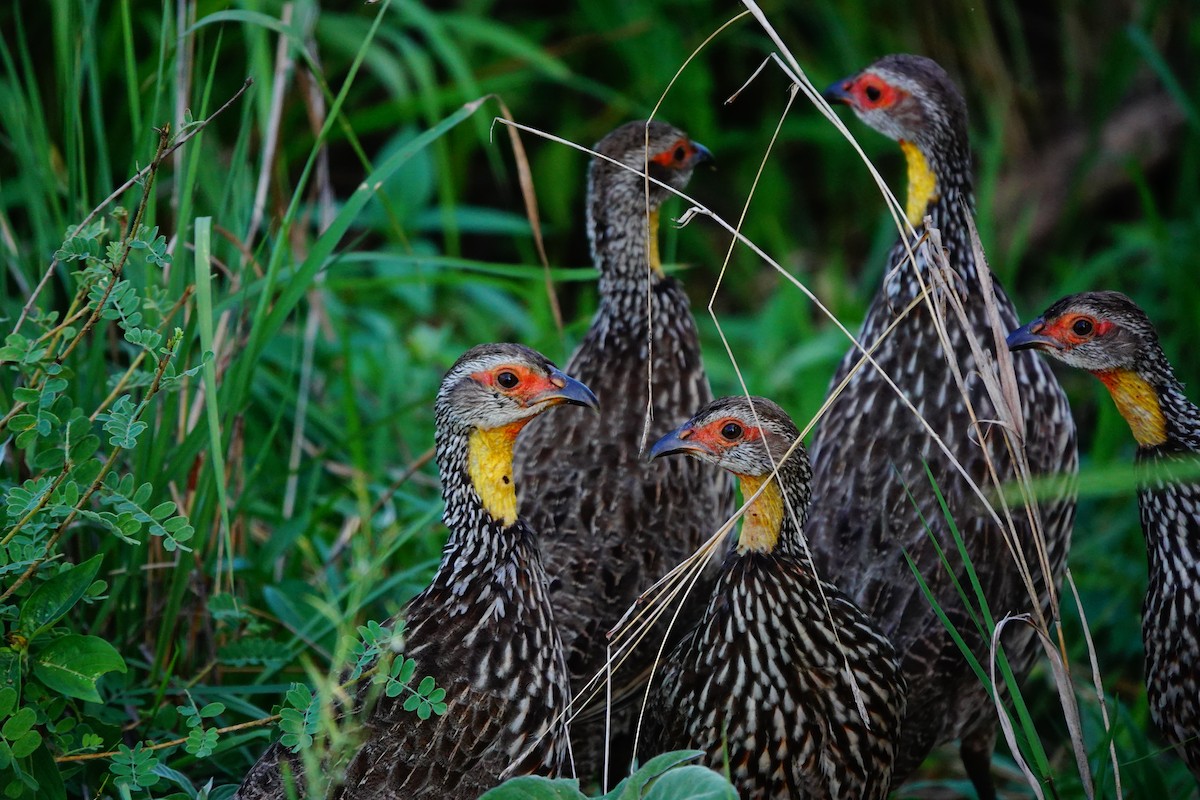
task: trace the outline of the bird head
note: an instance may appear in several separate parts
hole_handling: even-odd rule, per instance
[[[447,374],[438,393],[437,407],[455,427],[478,430],[491,430],[521,426],[538,414],[556,405],[569,404],[598,408],[598,401],[588,387],[564,373],[542,355],[523,345],[506,343],[478,345],[460,357]]]
[[[1135,371],[1141,366],[1147,353],[1159,349],[1157,334],[1145,313],[1126,296],[1117,292],[1088,292],[1065,297],[1055,303],[1038,318],[1012,332],[1007,339],[1009,350],[1038,349],[1067,364],[1094,373],[1116,370]]]
[[[802,526],[807,515],[810,468],[807,453],[802,443],[789,455],[788,451],[799,437],[799,431],[785,411],[772,401],[759,397],[733,396],[712,401],[681,426],[658,440],[648,454],[650,460],[676,454],[685,454],[721,467],[739,478],[743,497],[748,500],[758,494],[747,510],[739,538],[739,550],[770,551],[776,549],[785,513],[785,501],[781,482],[793,491],[790,495],[797,524]],[[778,467],[781,479],[772,479]]]
[[[967,161],[967,110],[963,97],[944,69],[931,59],[914,55],[896,54],[883,57],[856,74],[833,83],[823,93],[828,102],[848,105],[862,121],[900,144],[908,166],[908,192],[905,214],[913,225],[920,224],[930,204],[939,198],[943,189],[939,184],[947,169],[968,173],[956,162]],[[969,184],[969,175],[956,175],[958,181]]]
[[[771,400],[760,397],[733,396],[720,398],[709,403],[684,424],[661,438],[654,444],[649,453],[651,459],[683,453],[716,465],[738,476],[763,477],[769,475],[782,460],[799,433],[786,412]]]
[[[640,192],[645,192],[645,182],[640,176],[644,173],[681,191],[686,186],[696,166],[713,161],[712,153],[702,145],[692,140],[682,131],[666,123],[658,121],[634,121],[620,126],[602,139],[594,148],[597,152],[631,168],[634,172],[620,168],[600,158],[593,161],[593,181],[599,174],[612,181],[624,183]],[[651,184],[649,188],[652,209],[656,208],[669,194],[665,189]]]
[[[1137,441],[1143,447],[1158,446],[1167,440],[1167,421],[1162,409],[1161,387],[1174,384],[1173,373],[1162,352],[1155,329],[1144,312],[1125,295],[1115,292],[1089,292],[1068,296],[1054,303],[1043,315],[1009,334],[1007,344],[1010,350],[1037,349],[1058,360],[1096,375],[1105,385]]]
[[[443,474],[462,458],[470,485],[485,511],[495,520],[509,527],[517,521],[517,506],[513,476],[514,445],[520,430],[537,415],[555,406],[569,404],[598,408],[596,397],[585,385],[560,371],[545,357],[527,347],[515,344],[487,344],[472,348],[459,359],[444,378],[436,403],[438,430],[438,463]],[[454,490],[454,484],[443,481],[443,491]]]
[[[965,136],[966,105],[963,97],[944,69],[934,61],[926,57],[904,54],[894,54],[879,59],[859,73],[835,82],[822,93],[829,102],[849,105],[860,119],[874,129],[896,141],[913,143],[925,149],[935,147],[941,130],[961,126]]]

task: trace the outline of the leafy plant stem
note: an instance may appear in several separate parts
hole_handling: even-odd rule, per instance
[[[123,449],[115,445],[100,471],[87,490],[74,505],[71,512],[58,526],[53,534],[44,546],[43,552],[0,596],[0,602],[6,600],[21,586],[33,577],[49,557],[51,552],[80,511],[102,484]],[[160,389],[162,378],[180,342],[181,334],[172,337],[164,348],[158,363],[153,381],[133,418],[138,421],[148,408],[149,402]],[[62,471],[64,476],[70,471],[69,466]]]
[[[62,322],[46,332],[36,340],[39,344],[49,339],[48,347],[53,348],[57,343],[58,338],[66,328],[86,315],[89,310],[84,302],[94,282],[90,281],[82,286],[73,299]]]
[[[73,466],[68,460],[61,472],[50,487],[45,491],[36,505],[14,525],[0,542],[0,546],[7,546],[27,522],[41,511],[46,506],[53,494],[67,477]]]
[[[282,718],[280,714],[276,714],[216,729],[219,735],[262,726],[278,722]],[[96,760],[114,757],[120,751],[105,751],[107,752],[59,756],[55,758],[56,763]],[[336,691],[340,693],[371,677],[381,671],[378,662],[375,666],[365,670],[358,676],[341,684]],[[151,751],[164,749],[186,743],[188,737],[184,737],[154,744],[145,745],[145,749]],[[419,695],[417,691],[406,685],[404,687],[410,694]]]
[[[158,130],[159,142],[155,156],[150,165],[143,192],[133,219],[126,231],[123,245],[119,259],[111,268],[111,276],[102,296],[95,304],[87,321],[67,346],[63,352],[55,356],[55,363],[61,364],[69,356],[92,329],[100,317],[123,271],[151,196],[154,182],[161,163],[169,152],[170,138],[170,125],[165,125]]]
[[[108,395],[99,405],[95,411],[90,415],[89,419],[94,422],[120,394],[130,378],[137,370],[143,362],[148,351],[143,349],[136,357]],[[191,297],[195,290],[194,286],[188,285],[182,295],[165,317],[157,329],[160,334],[164,332],[176,314]]]
[[[276,722],[281,719],[279,714],[216,729],[218,734],[223,734],[258,727]],[[56,763],[76,762],[111,758],[118,755],[120,751],[105,751],[107,752],[59,756],[54,759]],[[144,749],[148,751],[154,751],[177,746],[187,742],[188,736],[151,745],[145,745]]]

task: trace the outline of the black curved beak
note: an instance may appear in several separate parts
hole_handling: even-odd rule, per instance
[[[559,370],[555,369],[550,372],[549,380],[556,388],[545,391],[532,399],[534,403],[552,402],[556,404],[570,404],[583,406],[599,411],[599,403],[593,392],[584,384]]]
[[[835,82],[826,88],[822,93],[823,97],[832,104],[852,105],[852,97],[848,91],[851,81],[848,77]]]
[[[708,164],[714,167],[716,160],[710,150],[700,143],[693,141],[692,145],[694,149],[690,160],[693,167],[703,164]]]
[[[646,461],[652,461],[661,457],[677,454],[693,454],[707,452],[707,448],[688,440],[694,430],[686,425],[661,437],[650,449],[646,456]]]
[[[1010,351],[1015,351],[1029,349],[1047,349],[1062,350],[1062,345],[1058,340],[1049,336],[1041,335],[1040,331],[1044,329],[1046,323],[1041,317],[1009,333],[1006,343]]]

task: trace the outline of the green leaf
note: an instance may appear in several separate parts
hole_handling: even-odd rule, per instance
[[[219,735],[215,728],[206,729],[194,728],[189,732],[185,746],[185,751],[198,758],[205,758],[213,753],[218,742]]]
[[[70,383],[64,378],[55,378],[46,380],[42,387],[43,396],[39,401],[44,405],[49,405],[53,399],[53,395],[59,394],[67,388]],[[47,395],[50,396],[48,400]]]
[[[738,793],[723,776],[708,768],[696,765],[688,765],[671,770],[655,780],[649,792],[644,795],[645,800],[738,800]]]
[[[35,640],[38,636],[64,616],[85,594],[99,570],[103,556],[98,554],[90,559],[60,573],[40,585],[21,606],[17,628],[31,641]]]
[[[702,751],[694,750],[682,750],[665,753],[652,758],[612,792],[605,796],[606,800],[638,800],[644,796],[644,789],[655,779],[671,770],[696,759],[703,755]]]
[[[30,731],[36,720],[36,714],[32,708],[23,707],[6,720],[0,730],[0,734],[6,739],[11,741],[20,738]]]
[[[169,516],[174,512],[176,505],[173,501],[164,501],[149,511],[149,515],[156,520],[161,520]]]
[[[81,456],[81,460],[78,462],[71,475],[71,479],[75,481],[81,486],[90,486],[98,477],[103,467],[103,463],[99,460],[95,459],[87,459]]]
[[[16,705],[18,697],[16,690],[11,687],[6,687],[0,690],[0,718],[7,717]]]
[[[113,446],[125,449],[131,449],[136,446],[137,439],[148,427],[147,423],[134,419],[138,409],[133,403],[129,395],[122,395],[111,407],[108,413],[100,415],[104,422],[103,427],[106,432],[110,434],[109,441]]]
[[[100,676],[113,671],[126,672],[125,662],[113,646],[99,637],[71,634],[57,639],[33,658],[33,674],[47,687],[64,695],[92,702],[102,702],[96,689],[96,682]]]
[[[37,730],[29,730],[12,742],[11,747],[13,755],[17,758],[24,758],[29,756],[39,747],[42,742],[42,736]]]
[[[159,758],[151,751],[145,750],[140,741],[133,749],[122,744],[118,746],[118,754],[113,756],[110,772],[117,777],[116,783],[120,786],[125,786],[135,790],[155,785],[161,779],[152,771],[159,765]]]
[[[200,709],[199,713],[202,718],[212,718],[224,713],[226,707],[223,703],[217,702],[213,702],[206,705]]]
[[[482,795],[478,800],[587,800],[586,796],[580,791],[577,779],[551,779],[539,776],[523,776],[512,779]]]

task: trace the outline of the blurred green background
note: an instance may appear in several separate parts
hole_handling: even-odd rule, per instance
[[[156,127],[207,117],[252,77],[253,87],[163,165],[146,210],[174,256],[169,269],[131,263],[126,278],[170,307],[195,283],[196,218],[213,218],[212,301],[185,303],[179,364],[191,367],[210,348],[219,388],[212,411],[199,379],[155,401],[146,434],[120,464],[188,514],[196,530],[192,553],[164,552],[158,539],[133,547],[81,522],[60,545],[69,561],[102,552],[107,594],[75,610],[71,625],[114,642],[130,669],[102,681],[104,703],[66,707],[112,746],[186,736],[173,709],[186,689],[199,701],[222,701],[221,726],[265,716],[290,682],[324,674],[336,658],[338,633],[394,612],[429,579],[443,539],[432,447],[432,397],[446,366],[478,341],[521,340],[563,363],[586,328],[596,301],[583,221],[586,156],[562,145],[522,133],[564,327],[557,326],[525,210],[507,130],[493,122],[502,101],[517,122],[584,145],[654,108],[710,148],[718,166],[693,178],[692,195],[732,223],[739,217],[787,99],[788,80],[771,64],[731,103],[725,103],[772,51],[755,21],[743,17],[708,43],[667,90],[684,59],[742,7],[732,2],[649,0],[551,5],[479,0],[458,3],[53,1],[0,8],[0,310],[10,331],[70,228],[155,155]],[[992,265],[1026,320],[1068,291],[1122,289],[1148,310],[1183,381],[1200,379],[1200,286],[1192,275],[1200,242],[1200,21],[1189,2],[850,2],[761,5],[818,89],[889,52],[923,53],[941,62],[963,87],[972,115],[980,231]],[[1141,672],[1140,609],[1146,562],[1127,465],[1133,440],[1100,386],[1085,375],[1062,371],[1080,427],[1084,486],[1071,564],[1098,651],[1127,797],[1184,796],[1194,784],[1148,726]],[[855,329],[876,286],[896,230],[864,165],[829,123],[801,97],[790,111],[750,204],[742,231]],[[664,224],[664,260],[678,264],[694,303],[716,392],[737,392],[736,375],[705,309],[710,300],[751,391],[775,398],[802,423],[817,410],[846,341],[808,300],[746,248],[737,248],[713,297],[730,236],[702,217],[681,230]],[[102,325],[71,358],[73,402],[94,409],[132,359],[129,346]],[[266,728],[226,733],[210,758],[160,750],[183,784],[236,780],[267,743]],[[1115,795],[1079,620],[1068,593],[1064,601],[1065,637],[1102,797]],[[1050,678],[1039,670],[1027,691],[1060,797],[1082,796]],[[904,190],[900,150],[839,111],[898,195]],[[952,758],[940,758],[901,797],[970,794]],[[62,765],[69,785],[113,792],[104,759]],[[36,299],[41,310],[65,310],[76,281],[60,264]],[[407,147],[411,154],[360,209],[351,198],[369,174]],[[9,441],[0,471],[0,489],[42,473]],[[457,128],[439,127],[462,103],[494,95]],[[1030,794],[1005,754],[997,756],[1013,797]],[[9,406],[19,377],[6,366],[0,377],[0,405]],[[116,202],[131,210],[141,197],[137,186]],[[212,346],[201,341],[200,319],[214,323]]]

